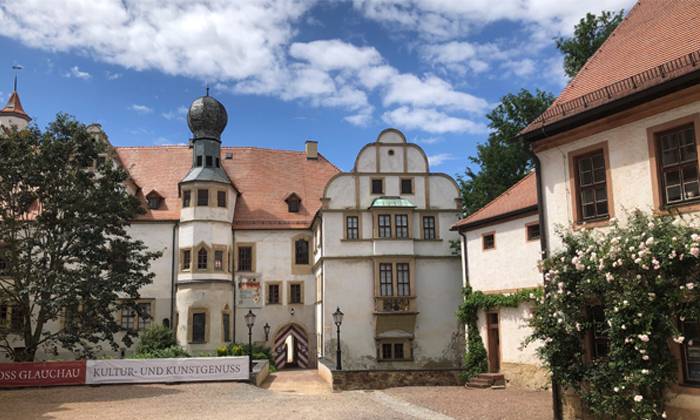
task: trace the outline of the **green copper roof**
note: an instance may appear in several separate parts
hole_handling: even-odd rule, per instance
[[[417,206],[408,200],[400,197],[388,197],[385,196],[374,199],[370,208],[414,208]]]

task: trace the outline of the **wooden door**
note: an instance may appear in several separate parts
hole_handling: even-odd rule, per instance
[[[499,318],[497,312],[490,312],[486,314],[487,337],[488,345],[489,373],[498,373],[500,370],[500,350],[499,327]]]

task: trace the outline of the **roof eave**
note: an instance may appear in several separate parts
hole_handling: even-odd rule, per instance
[[[527,142],[534,143],[565,132],[597,120],[670,94],[698,84],[700,80],[700,69],[694,71],[651,87],[576,114],[521,134],[518,137]]]
[[[537,213],[538,209],[538,204],[533,205],[495,216],[460,225],[459,222],[450,227],[450,231],[467,231],[499,223],[505,221],[526,216],[527,215]]]

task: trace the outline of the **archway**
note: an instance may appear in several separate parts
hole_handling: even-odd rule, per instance
[[[282,369],[286,367],[297,366],[301,368],[307,368],[309,364],[308,345],[308,338],[306,333],[303,328],[297,324],[291,323],[280,330],[275,337],[273,349],[275,363],[278,369]]]

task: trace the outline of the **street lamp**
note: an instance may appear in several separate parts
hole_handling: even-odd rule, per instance
[[[248,310],[250,311],[245,315],[245,321],[249,331],[249,373],[252,373],[253,369],[252,352],[252,330],[256,317],[252,310]]]
[[[336,366],[336,370],[342,370],[341,356],[340,333],[340,327],[342,323],[343,318],[344,314],[337,306],[337,310],[332,314],[334,322],[337,328],[337,343]]]
[[[265,336],[265,341],[268,341],[269,339],[269,335],[271,328],[269,324],[270,323],[266,323],[263,328],[264,328]]]

